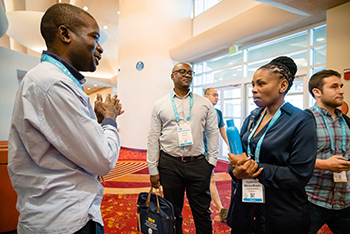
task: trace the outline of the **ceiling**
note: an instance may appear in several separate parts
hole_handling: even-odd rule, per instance
[[[107,35],[108,39],[102,46],[104,50],[103,57],[95,73],[84,73],[87,77],[87,83],[83,86],[88,94],[99,89],[113,85],[116,85],[116,79],[118,59],[118,22],[119,0],[103,0],[99,1],[95,0],[14,0],[0,0],[4,4],[6,12],[19,11],[31,11],[44,12],[50,6],[58,2],[69,3],[82,8],[87,7],[87,11],[93,15],[97,21],[102,31]],[[349,1],[350,0],[264,0],[256,0],[259,2],[267,4],[294,13],[302,15],[317,15],[321,14],[325,15],[326,10]],[[24,47],[7,36],[3,37],[8,37],[10,49]],[[40,54],[26,48],[22,49],[22,53],[25,49],[28,54],[39,56]],[[245,1],[243,0],[223,0],[226,1]],[[99,77],[101,79],[93,78],[95,77]]]

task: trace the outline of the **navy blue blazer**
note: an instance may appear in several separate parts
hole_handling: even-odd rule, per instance
[[[290,233],[308,233],[310,219],[309,214],[308,201],[304,188],[312,175],[316,159],[317,145],[317,138],[314,117],[288,103],[281,108],[281,115],[267,132],[261,146],[258,168],[264,167],[262,173],[256,178],[265,186],[265,204],[260,204],[242,203],[242,189],[241,180],[236,180],[237,184],[236,191],[231,199],[233,203],[232,220],[232,233],[281,233],[285,234]],[[248,136],[257,123],[263,108],[258,108],[251,113],[244,121],[241,131],[241,137],[244,152],[247,152]],[[268,125],[267,123],[263,129],[250,139],[250,148],[254,156],[257,143],[266,130]]]

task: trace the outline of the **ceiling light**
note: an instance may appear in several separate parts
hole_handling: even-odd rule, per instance
[[[94,84],[95,88],[97,85],[98,84]]]
[[[85,6],[82,8],[86,11],[88,11],[88,7],[86,6]]]
[[[90,90],[90,88],[86,88],[89,90]]]
[[[106,30],[107,28],[108,30],[108,26],[106,25],[102,27]]]
[[[119,16],[120,12],[120,11],[118,11],[117,13]]]

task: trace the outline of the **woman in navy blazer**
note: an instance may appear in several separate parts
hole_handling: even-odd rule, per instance
[[[316,130],[314,120],[312,116],[284,101],[285,96],[292,85],[297,68],[293,60],[288,57],[282,56],[261,67],[255,72],[252,82],[253,87],[252,91],[255,104],[259,107],[253,111],[244,121],[241,131],[241,137],[244,153],[240,155],[228,154],[233,169],[232,173],[235,187],[231,199],[230,222],[232,234],[258,233],[279,234],[299,234],[308,233],[310,221],[308,203],[304,188],[312,174],[316,157]],[[264,203],[242,202],[242,179],[250,179],[254,178],[264,189]]]

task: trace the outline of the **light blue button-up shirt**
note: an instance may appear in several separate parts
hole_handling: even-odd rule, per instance
[[[20,213],[18,227],[18,233],[73,233],[79,230],[91,219],[103,225],[100,209],[101,202],[103,195],[103,188],[98,179],[98,175],[107,175],[114,167],[118,158],[120,147],[120,140],[115,121],[110,119],[105,119],[101,126],[96,122],[96,117],[87,95],[68,77],[58,68],[49,62],[43,62],[27,73],[20,85],[15,102],[9,138],[9,150],[8,171],[14,188],[18,194],[17,209]]]

